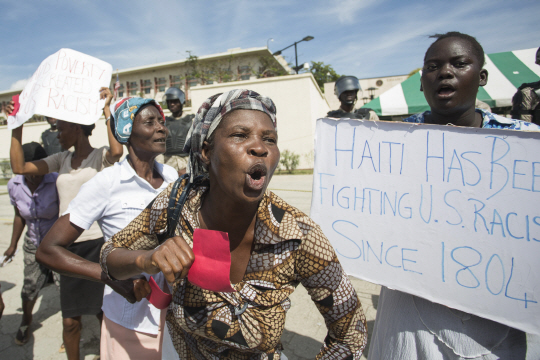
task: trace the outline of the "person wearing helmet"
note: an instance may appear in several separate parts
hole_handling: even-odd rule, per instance
[[[49,156],[54,154],[60,152],[64,151],[59,142],[58,136],[57,123],[57,119],[50,117],[45,117],[46,121],[50,124],[50,128],[44,131],[41,135],[41,144]]]
[[[164,97],[168,108],[173,115],[166,117],[166,126],[169,130],[169,134],[166,140],[166,150],[162,162],[174,168],[178,171],[179,177],[185,173],[189,154],[183,152],[184,144],[189,130],[193,121],[194,115],[187,115],[182,118],[183,108],[185,101],[185,95],[183,91],[175,87],[170,87],[165,93]]]
[[[512,106],[511,115],[513,119],[518,119],[534,123],[540,126],[540,81],[535,81],[537,82],[524,83],[519,87],[512,99]],[[540,65],[540,48],[537,49],[535,64]]]
[[[335,83],[334,93],[338,98],[341,104],[340,108],[336,110],[330,111],[327,113],[327,117],[338,118],[346,118],[368,120],[380,120],[373,110],[366,108],[361,108],[354,110],[354,106],[358,98],[357,96],[358,92],[361,88],[359,81],[355,76],[341,76]]]

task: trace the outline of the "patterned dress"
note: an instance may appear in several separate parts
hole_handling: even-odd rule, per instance
[[[182,360],[198,359],[279,359],[282,349],[280,340],[285,324],[285,315],[290,306],[289,296],[300,282],[304,285],[325,320],[329,332],[317,359],[359,359],[367,342],[367,331],[365,317],[359,300],[331,245],[318,226],[308,216],[288,204],[268,190],[258,206],[253,248],[243,280],[232,286],[238,291],[234,293],[218,293],[202,289],[190,283],[185,279],[177,280],[172,286],[173,300],[169,306],[167,320],[174,346]],[[167,207],[173,183],[127,227],[116,235],[102,249],[101,261],[104,272],[108,274],[106,260],[109,253],[120,246],[132,250],[153,249],[164,239],[167,223]],[[209,184],[206,182],[191,191],[183,209],[176,231],[191,247],[193,230],[199,228],[198,213]]]

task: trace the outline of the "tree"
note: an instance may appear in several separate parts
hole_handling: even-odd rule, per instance
[[[255,75],[259,78],[264,78],[268,77],[288,75],[284,68],[272,57],[263,57],[265,56],[259,58],[260,65],[259,70]]]
[[[326,65],[322,62],[313,61],[309,71],[313,74],[314,77],[322,92],[324,92],[324,83],[329,82],[336,81],[340,76],[333,68],[330,64]]]

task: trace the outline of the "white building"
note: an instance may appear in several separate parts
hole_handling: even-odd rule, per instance
[[[288,150],[300,156],[300,168],[312,168],[315,125],[315,120],[326,115],[330,108],[327,101],[311,73],[296,75],[289,75],[292,71],[281,56],[273,56],[267,47],[246,49],[231,49],[223,53],[176,61],[161,63],[118,71],[120,85],[119,96],[137,96],[153,98],[161,102],[164,92],[171,86],[179,87],[186,92],[187,101],[183,111],[187,114],[195,113],[202,102],[211,95],[238,88],[245,88],[256,91],[271,98],[275,102],[277,109],[278,143],[281,151]],[[23,142],[39,141],[41,133],[49,127],[45,121],[24,124]],[[99,147],[107,144],[106,127],[103,117],[96,124],[96,128],[90,138],[92,146]],[[4,124],[0,129],[0,159],[9,157],[9,149],[11,133]],[[22,90],[0,92],[0,102],[5,103]],[[111,90],[116,82],[116,71],[111,78]]]

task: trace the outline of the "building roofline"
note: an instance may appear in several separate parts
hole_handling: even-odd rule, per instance
[[[214,54],[208,55],[198,56],[199,61],[215,60],[221,58],[225,58],[232,55],[244,55],[252,53],[258,53],[267,52],[270,56],[272,54],[267,47],[254,47],[246,49],[236,48],[230,49],[225,52]],[[129,68],[118,70],[119,75],[126,74],[152,69],[166,68],[171,66],[183,64],[189,60],[185,59],[182,59],[180,60],[176,60],[165,62],[157,63],[136,67]],[[117,72],[113,71],[113,76]]]
[[[272,56],[272,54],[267,47],[254,47],[246,49],[236,48],[229,49],[225,52],[208,55],[204,55],[197,58],[201,61],[215,60],[221,58],[225,58],[232,55],[246,55],[250,54],[263,53],[267,52],[268,55]],[[124,75],[149,70],[154,70],[162,68],[165,68],[185,63],[188,59],[184,59],[180,60],[176,60],[129,68],[118,70],[118,75]],[[19,89],[0,91],[0,96],[3,96],[12,94],[14,95],[22,92],[24,88]],[[287,65],[285,68],[286,60],[280,61],[281,55],[275,56],[277,62],[284,67],[287,72],[291,70]],[[114,81],[114,77],[117,72],[113,70],[112,78]]]

